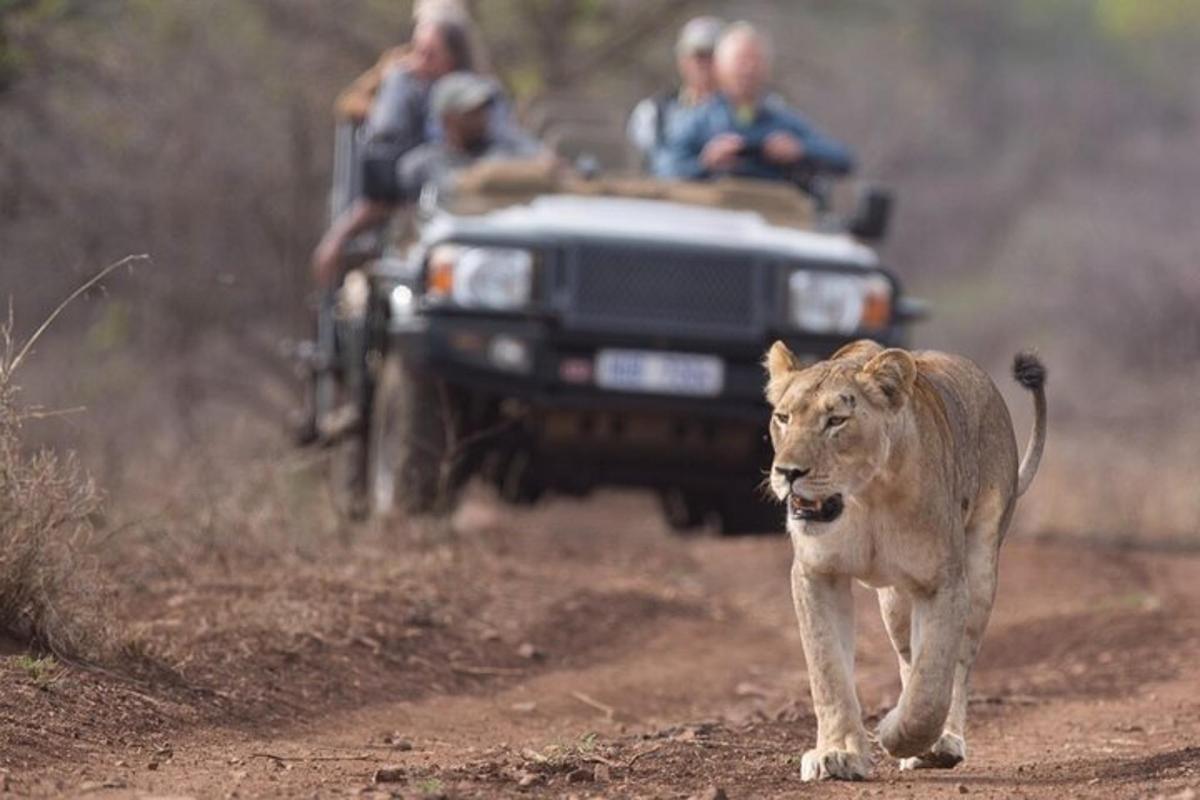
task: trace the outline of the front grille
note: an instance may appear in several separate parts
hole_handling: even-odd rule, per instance
[[[587,326],[670,333],[751,333],[759,328],[762,269],[752,258],[736,254],[613,245],[589,243],[579,246],[571,260],[569,322]]]

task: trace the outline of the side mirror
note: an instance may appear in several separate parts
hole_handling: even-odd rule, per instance
[[[907,296],[901,296],[898,301],[894,311],[895,319],[902,324],[910,324],[928,320],[931,316],[931,305],[923,299]]]
[[[860,193],[856,210],[849,224],[849,232],[858,239],[873,242],[882,240],[887,234],[894,209],[894,195],[889,189],[873,185],[865,187]]]

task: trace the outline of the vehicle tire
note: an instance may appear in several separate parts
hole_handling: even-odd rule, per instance
[[[370,510],[367,494],[366,469],[367,448],[365,435],[360,424],[359,429],[353,431],[338,441],[332,444],[329,459],[329,481],[335,507],[339,513],[353,521],[362,521],[368,518]]]
[[[761,497],[755,490],[726,494],[719,502],[720,531],[722,535],[729,536],[757,534],[774,534],[782,532],[786,527],[784,507]]]
[[[320,378],[315,372],[302,376],[303,386],[301,406],[290,414],[287,420],[287,428],[295,445],[299,447],[307,447],[320,441],[320,434],[317,421],[318,417],[318,403],[317,399],[319,392],[317,385]]]
[[[452,443],[457,438],[459,418],[446,386],[410,367],[398,353],[388,353],[379,364],[367,433],[367,499],[372,515],[445,513],[451,511],[462,483],[461,454],[452,452]]]
[[[712,503],[700,493],[673,487],[659,491],[659,503],[666,523],[674,531],[682,533],[690,533],[704,525],[713,509]]]

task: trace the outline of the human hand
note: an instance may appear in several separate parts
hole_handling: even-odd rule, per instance
[[[763,154],[768,161],[778,164],[793,164],[799,161],[804,157],[805,151],[803,143],[796,137],[786,132],[777,131],[766,138],[763,144]]]
[[[720,171],[732,168],[745,144],[744,139],[739,135],[731,133],[724,133],[715,137],[708,142],[701,153],[700,159],[703,166],[710,171]]]

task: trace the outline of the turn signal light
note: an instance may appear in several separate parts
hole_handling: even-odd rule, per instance
[[[452,294],[454,285],[454,273],[459,254],[459,248],[453,246],[444,245],[433,248],[429,258],[426,288],[428,294],[439,297],[448,297]]]

